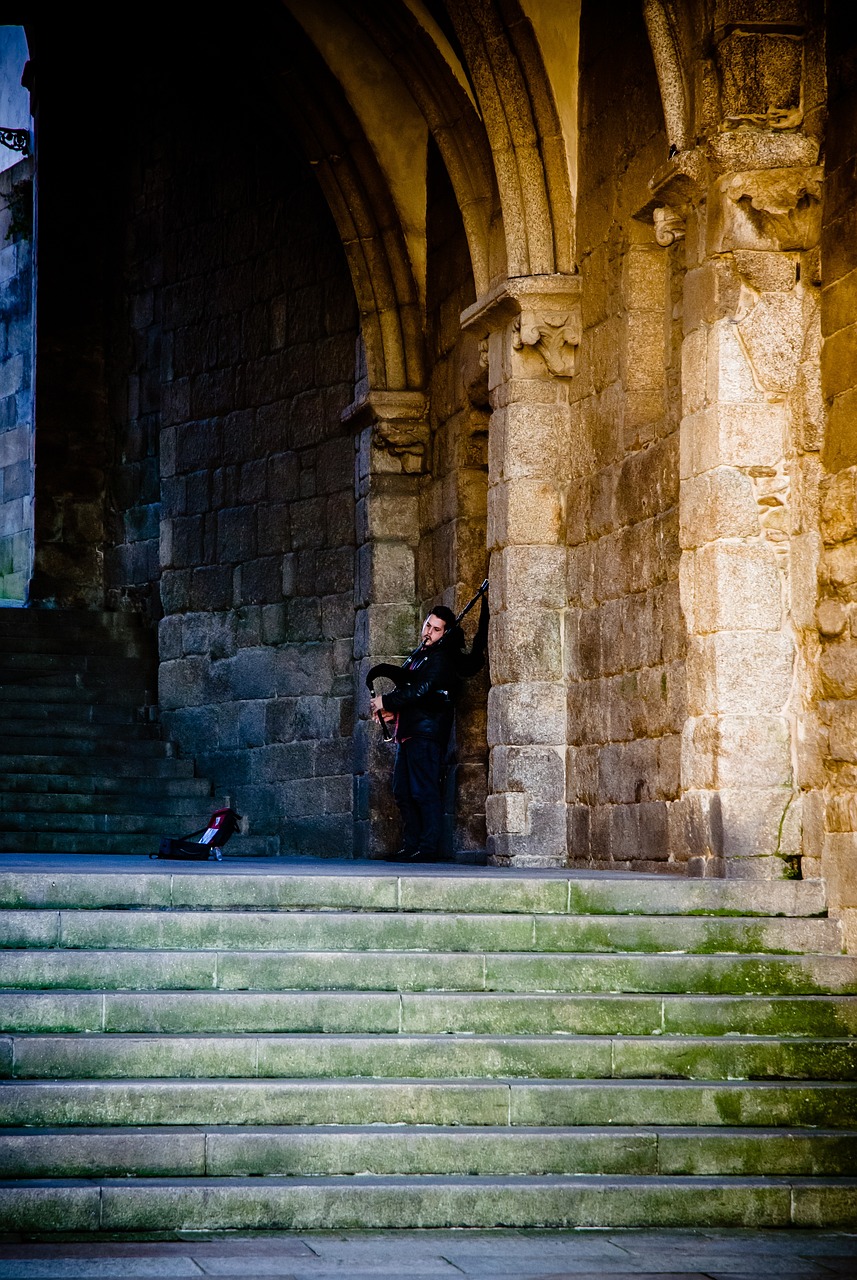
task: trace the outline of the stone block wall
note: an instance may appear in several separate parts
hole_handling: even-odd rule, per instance
[[[0,607],[26,603],[32,569],[34,468],[33,401],[33,160],[25,159],[0,173]]]
[[[820,645],[818,688],[821,725],[820,746],[826,776],[824,818],[817,831],[821,870],[828,882],[831,909],[842,917],[848,950],[857,951],[857,238],[857,128],[857,79],[850,6],[838,2],[830,6],[828,37],[829,113],[826,148],[826,182],[823,214],[821,319],[822,323],[821,377],[827,415],[821,488],[821,553],[819,561],[817,621]]]
[[[137,163],[129,177],[130,227],[125,260],[125,323],[131,337],[113,368],[113,405],[118,441],[114,471],[114,547],[109,558],[110,603],[148,609],[159,622],[161,713],[166,732],[248,819],[251,833],[269,837],[270,852],[344,856],[352,850],[355,573],[354,441],[339,417],[353,395],[357,324],[353,291],[340,244],[311,171],[296,157],[286,139],[227,102],[212,104],[209,90],[188,74],[166,90],[166,102],[143,102]],[[178,115],[188,127],[171,137],[168,122]]]
[[[668,250],[656,244],[651,226],[633,216],[649,199],[648,179],[666,157],[662,107],[638,4],[585,8],[581,37],[581,130],[577,253],[582,277],[583,333],[576,376],[570,384],[571,419],[565,523],[568,568],[564,660],[568,689],[568,747],[569,856],[571,864],[682,871],[683,843],[671,817],[679,794],[681,732],[686,713],[685,631],[679,600],[679,386],[681,247]]]
[[[123,293],[114,299],[113,356],[108,373],[113,449],[108,519],[109,535],[104,567],[107,608],[137,610],[155,623],[162,615],[160,592],[160,504],[161,494],[159,449],[162,401],[162,321],[165,271],[164,226],[169,174],[164,162],[162,137],[168,126],[168,102],[155,106],[147,95],[129,104],[129,144],[126,154],[134,159],[123,176],[122,196],[126,203],[129,228],[122,263]]]

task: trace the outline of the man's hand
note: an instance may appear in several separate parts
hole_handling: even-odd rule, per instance
[[[385,710],[383,706],[382,695],[376,695],[370,699],[370,705],[373,717],[379,717],[387,723],[390,723],[395,720],[395,713]]]

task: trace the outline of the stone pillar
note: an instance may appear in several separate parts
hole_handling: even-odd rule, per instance
[[[851,14],[842,4],[830,7],[827,45],[830,92],[825,151],[827,196],[825,203],[821,250],[823,269],[822,311],[824,338],[820,363],[826,411],[820,529],[824,547],[819,566],[819,600],[817,618],[819,637],[819,690],[822,727],[820,738],[826,774],[824,828],[818,842],[821,850],[819,869],[827,884],[829,911],[840,918],[846,950],[857,954],[857,424],[857,156],[857,70],[849,37]]]
[[[463,327],[485,340],[490,394],[488,527],[492,619],[490,641],[491,679],[488,714],[489,792],[486,807],[489,855],[491,862],[518,866],[563,865],[567,856],[565,777],[566,699],[563,664],[563,632],[566,601],[564,527],[564,462],[569,445],[570,417],[568,389],[580,336],[579,276],[510,277],[462,314]]]
[[[355,431],[355,485],[357,532],[356,611],[354,649],[355,704],[358,715],[355,731],[355,857],[373,857],[396,850],[398,837],[398,815],[389,791],[393,748],[383,740],[380,727],[370,719],[365,674],[377,662],[401,662],[417,641],[415,560],[419,539],[419,480],[424,470],[428,431],[426,398],[422,392],[376,391],[347,409],[342,419]]]
[[[656,238],[665,245],[685,235],[687,268],[683,301],[681,464],[681,601],[688,629],[688,713],[682,748],[683,838],[690,842],[692,873],[767,879],[798,874],[802,824],[802,789],[814,785],[803,744],[805,679],[802,668],[801,629],[812,624],[818,534],[812,532],[812,474],[802,455],[814,447],[799,430],[814,413],[804,378],[806,351],[818,329],[811,251],[818,238],[820,171],[812,165],[817,144],[801,135],[759,135],[746,139],[723,134],[702,160],[699,153],[682,156],[654,182]],[[736,171],[725,166],[738,155],[744,166]]]

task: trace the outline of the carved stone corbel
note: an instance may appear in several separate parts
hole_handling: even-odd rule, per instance
[[[364,399],[351,405],[343,412],[341,420],[357,431],[371,424],[373,445],[399,458],[418,460],[423,464],[430,435],[427,398],[424,393],[415,391],[370,391]]]
[[[570,377],[574,375],[577,349],[581,341],[582,325],[580,302],[581,278],[575,274],[558,274],[549,276],[512,277],[504,281],[461,314],[462,328],[485,341],[492,332],[508,329],[511,351],[523,353],[530,349],[541,357],[548,372],[555,377]]]
[[[686,233],[686,221],[691,208],[701,200],[707,187],[709,172],[705,156],[699,148],[678,153],[656,172],[649,183],[651,198],[634,215],[638,220],[654,223],[655,239],[660,246],[667,247],[684,238]]]
[[[683,239],[686,234],[686,219],[687,213],[685,205],[674,208],[667,206],[658,206],[653,211],[653,217],[655,232],[655,238],[658,244],[664,247],[668,247],[677,241]]]

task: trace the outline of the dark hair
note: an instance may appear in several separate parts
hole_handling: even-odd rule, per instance
[[[439,605],[429,609],[426,616],[434,616],[443,622],[445,626],[445,631],[441,640],[445,647],[456,649],[463,648],[465,641],[464,634],[461,628],[457,623],[455,615],[450,608],[444,605]]]
[[[445,625],[446,633],[450,632],[456,626],[456,619],[454,614],[450,608],[442,604],[437,606],[430,608],[426,616],[434,616],[441,620]]]

